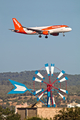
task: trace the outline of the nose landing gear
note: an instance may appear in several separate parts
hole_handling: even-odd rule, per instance
[[[63,37],[65,37],[64,33],[63,32]]]

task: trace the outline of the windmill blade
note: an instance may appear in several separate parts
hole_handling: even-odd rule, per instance
[[[58,93],[63,99],[64,101],[65,99],[65,98],[62,94],[58,92]]]
[[[42,91],[42,93],[37,97],[37,101],[39,101],[44,94],[47,89],[47,87],[43,92],[43,88]]]
[[[50,107],[50,97],[48,97],[47,100],[47,107]]]
[[[20,94],[24,93],[28,90],[29,91],[31,91],[31,89],[29,89],[23,84],[9,79],[9,81],[13,84],[14,88],[14,89],[9,92],[8,94]]]
[[[37,99],[38,102],[44,94],[43,92]]]
[[[50,94],[50,90],[48,88],[47,95],[47,107],[50,107],[50,99],[51,95]]]
[[[41,73],[37,71],[34,73],[40,77],[40,78],[45,79],[41,74]]]
[[[54,64],[51,64],[51,76],[53,76],[54,70]]]
[[[58,81],[59,83],[65,81],[69,79],[66,77],[65,77]]]
[[[54,95],[53,98],[53,102],[55,108],[56,106],[54,98]]]
[[[43,81],[35,77],[34,76],[32,80],[34,81],[43,83]]]
[[[33,92],[34,95],[39,93],[39,92],[43,91],[43,89],[39,89],[39,90]]]
[[[62,70],[58,76],[57,79],[58,79],[66,72]]]
[[[59,90],[67,94],[68,94],[68,91],[67,90],[61,89],[59,87]]]
[[[46,64],[45,65],[45,66],[48,76],[50,76],[49,67],[48,63]]]

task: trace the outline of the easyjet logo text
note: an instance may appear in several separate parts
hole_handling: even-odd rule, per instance
[[[19,23],[14,19],[14,21],[20,29],[20,27],[21,27]]]

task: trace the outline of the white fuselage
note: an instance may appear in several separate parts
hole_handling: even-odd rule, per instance
[[[72,30],[70,27],[59,27],[61,28],[57,28],[49,30],[48,29],[49,33],[49,34],[56,33],[63,33],[68,32]],[[50,26],[44,26],[46,27],[42,26],[44,27],[29,27],[32,29],[36,30],[36,29],[40,30],[45,29]],[[31,30],[27,30],[27,28],[23,28],[26,33],[30,35],[30,34],[39,34],[36,32],[37,33],[33,33],[33,31]]]

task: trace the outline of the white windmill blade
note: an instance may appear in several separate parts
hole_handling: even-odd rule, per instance
[[[66,72],[62,70],[58,76],[57,79],[58,79]]]
[[[48,107],[50,107],[50,97],[48,97]]]
[[[45,79],[40,72],[36,71],[35,74],[39,76],[40,78]]]
[[[46,64],[45,65],[45,66],[48,76],[50,76],[49,67],[48,63]]]
[[[39,101],[44,94],[47,89],[44,90],[42,87],[42,93],[37,97],[37,101]]]
[[[65,99],[65,98],[62,94],[58,92],[58,93],[63,99],[64,101]]]
[[[54,70],[54,64],[51,64],[51,76],[53,76]]]
[[[61,89],[59,87],[59,90],[67,94],[68,94],[68,91],[67,90]]]
[[[44,90],[42,89],[40,89],[33,92],[34,95],[39,93],[40,92]]]
[[[65,81],[69,79],[66,77],[65,77],[58,81],[59,83]]]
[[[32,80],[38,82],[42,82],[43,84],[43,81],[35,77],[34,76]]]
[[[44,94],[43,92],[38,98],[41,99],[41,98]]]
[[[52,100],[53,98],[53,102],[55,108],[56,106],[55,101],[53,96]]]

